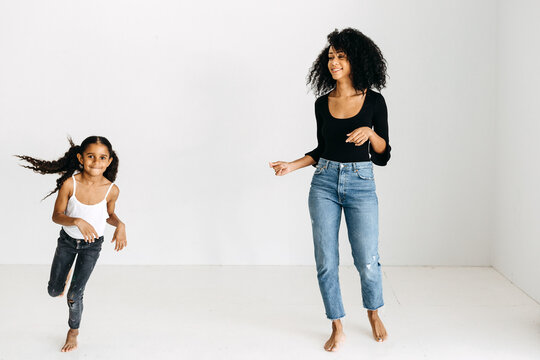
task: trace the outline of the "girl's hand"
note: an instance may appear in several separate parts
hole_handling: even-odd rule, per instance
[[[350,133],[347,134],[348,138],[346,140],[347,143],[354,143],[356,147],[357,146],[360,146],[364,144],[372,135],[373,131],[370,127],[361,127],[356,129]]]
[[[123,248],[127,246],[127,241],[126,236],[125,227],[123,224],[119,224],[121,225],[118,225],[114,233],[113,237],[111,241],[112,242],[116,241],[116,242],[114,250],[119,251],[123,249]]]
[[[289,162],[279,161],[275,161],[277,162],[269,162],[269,166],[275,171],[275,175],[278,176],[282,176],[294,170]]]
[[[87,242],[93,243],[95,239],[99,238],[98,234],[97,236],[97,232],[93,227],[93,226],[81,218],[77,218],[76,220],[75,218],[75,224],[78,228],[83,236],[84,240]]]

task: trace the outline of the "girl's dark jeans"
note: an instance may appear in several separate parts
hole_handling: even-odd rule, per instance
[[[66,285],[66,279],[77,254],[78,255],[72,277],[71,283],[67,295],[67,301],[69,309],[69,317],[68,324],[71,329],[78,329],[80,324],[83,308],[83,295],[86,284],[99,257],[103,241],[103,236],[91,243],[87,242],[82,239],[75,239],[71,237],[62,229],[60,235],[52,264],[50,278],[48,285],[48,294],[54,297],[59,296],[63,292]]]

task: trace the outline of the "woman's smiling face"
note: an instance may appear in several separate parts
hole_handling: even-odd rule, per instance
[[[331,46],[328,52],[328,68],[334,80],[338,80],[350,76],[350,63],[345,52],[341,51],[337,51]]]

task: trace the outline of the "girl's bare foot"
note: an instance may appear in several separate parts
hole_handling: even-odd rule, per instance
[[[64,345],[61,350],[63,352],[68,352],[76,349],[77,347],[77,337],[79,333],[78,329],[70,329],[67,334],[66,341]]]
[[[332,323],[332,333],[328,341],[325,343],[324,348],[327,351],[334,352],[332,351],[337,351],[339,347],[345,340],[345,334],[344,334],[342,325],[340,320],[339,319],[337,320],[333,320]]]
[[[381,320],[378,315],[378,311],[376,310],[368,310],[368,316],[372,329],[373,335],[376,341],[381,342],[385,340],[386,340],[387,336],[388,336],[385,328]]]

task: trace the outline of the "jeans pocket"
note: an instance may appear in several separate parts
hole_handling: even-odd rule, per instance
[[[358,168],[354,170],[359,178],[365,180],[374,180],[374,176],[373,169],[371,168]]]
[[[322,173],[323,172],[325,168],[322,164],[318,164],[316,167],[314,174],[314,175],[318,175]]]

